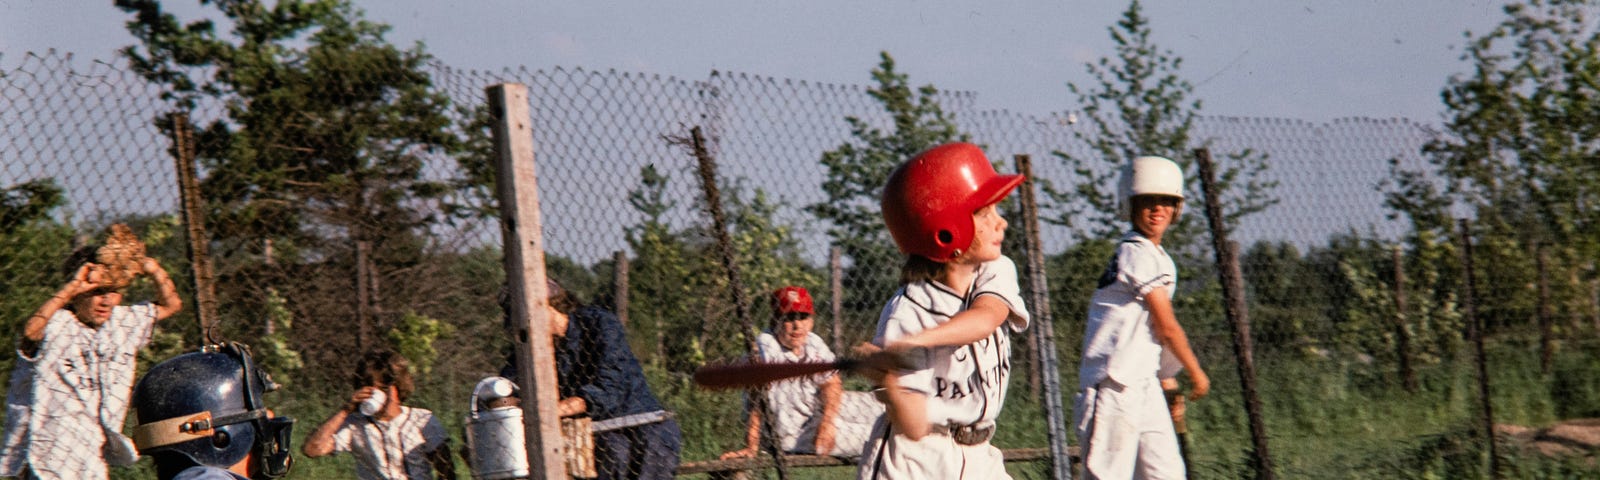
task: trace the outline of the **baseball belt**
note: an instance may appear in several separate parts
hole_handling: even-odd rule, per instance
[[[968,446],[981,444],[990,440],[995,430],[995,424],[989,424],[985,426],[973,425],[960,425],[952,423],[945,425],[933,425],[931,432],[939,434],[948,435],[959,444]]]

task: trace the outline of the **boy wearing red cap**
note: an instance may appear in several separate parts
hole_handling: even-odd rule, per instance
[[[789,453],[852,456],[859,455],[872,421],[881,413],[881,407],[864,392],[853,392],[851,405],[850,409],[841,416],[841,405],[845,398],[840,377],[832,372],[827,374],[793,379],[772,384],[767,391],[769,411],[773,412],[772,428],[782,450]],[[814,308],[811,296],[804,287],[786,286],[773,292],[771,299],[773,318],[771,328],[758,336],[758,361],[768,363],[834,361],[835,355],[821,337],[814,333]],[[758,450],[761,419],[759,411],[750,409],[746,448],[725,453],[722,459],[754,457]]]

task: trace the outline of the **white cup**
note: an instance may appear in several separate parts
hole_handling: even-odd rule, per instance
[[[360,412],[365,415],[370,417],[375,415],[382,410],[387,400],[385,392],[382,390],[374,389],[371,396],[362,402],[359,407]]]

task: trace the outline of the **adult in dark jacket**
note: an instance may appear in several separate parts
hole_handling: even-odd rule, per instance
[[[562,417],[587,416],[594,422],[595,463],[600,479],[671,479],[679,462],[681,432],[677,423],[667,415],[647,384],[639,362],[630,349],[623,326],[613,313],[599,307],[584,304],[553,280],[547,284],[550,293],[549,314],[555,349],[559,395],[558,411]],[[501,376],[517,379],[515,355]]]

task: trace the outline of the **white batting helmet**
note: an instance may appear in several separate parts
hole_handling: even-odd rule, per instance
[[[1184,198],[1183,190],[1184,184],[1182,169],[1173,161],[1167,158],[1156,156],[1141,156],[1124,166],[1119,187],[1118,202],[1121,217],[1126,220],[1131,218],[1131,198],[1140,195],[1159,195],[1179,198],[1180,200]]]

